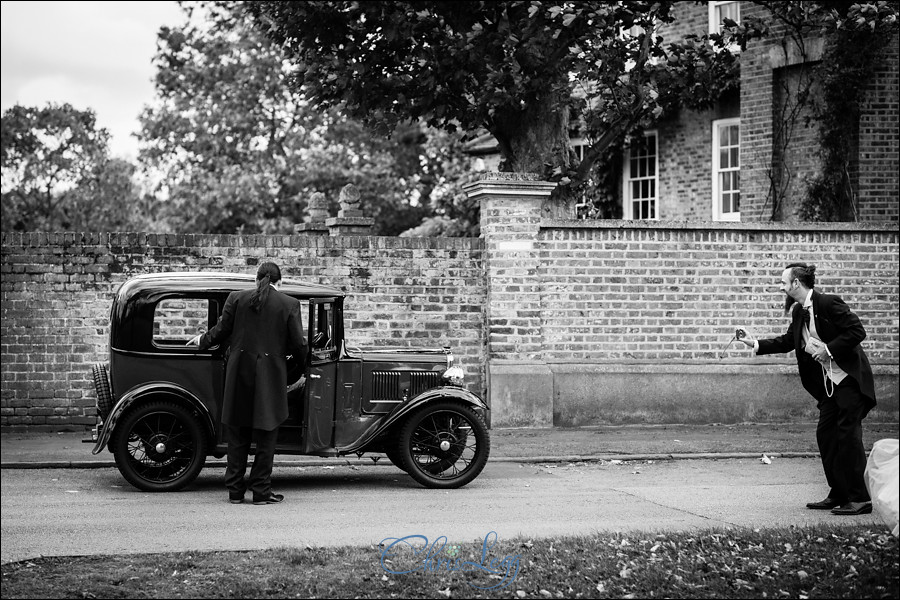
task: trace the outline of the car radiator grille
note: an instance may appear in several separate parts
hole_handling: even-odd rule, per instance
[[[439,385],[440,381],[440,373],[433,371],[372,371],[372,402],[398,402],[403,400],[404,392],[406,389],[410,398]]]

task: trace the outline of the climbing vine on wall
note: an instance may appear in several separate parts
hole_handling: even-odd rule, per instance
[[[880,2],[867,4],[853,4],[843,16],[833,9],[823,18],[823,29],[826,33],[823,55],[815,74],[823,94],[813,110],[818,125],[819,155],[820,160],[819,171],[806,179],[806,192],[801,202],[798,215],[802,220],[819,221],[858,221],[857,193],[854,187],[854,171],[858,166],[858,142],[860,107],[869,86],[883,61],[888,45],[896,42],[897,20],[897,2]]]
[[[886,40],[868,32],[837,32],[826,43],[826,49],[818,73],[821,79],[822,103],[817,112],[820,166],[819,172],[806,179],[807,189],[799,210],[800,219],[815,221],[854,221],[858,219],[856,190],[854,190],[852,172],[856,165],[860,108],[860,104],[880,62],[877,57],[885,52]]]

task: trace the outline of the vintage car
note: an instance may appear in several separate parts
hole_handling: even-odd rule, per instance
[[[277,454],[328,456],[382,454],[422,485],[431,488],[456,488],[470,483],[483,469],[489,456],[488,406],[475,394],[463,387],[463,370],[455,365],[450,349],[422,350],[399,348],[362,350],[350,347],[345,340],[343,305],[346,295],[339,289],[285,279],[280,290],[301,302],[309,349],[306,365],[288,355],[289,418],[279,427]],[[227,343],[204,350],[186,343],[198,332],[216,325],[229,292],[255,287],[255,276],[215,272],[141,274],[121,284],[111,305],[109,337],[109,363],[92,365],[99,420],[92,433],[94,455],[108,447],[124,479],[141,490],[157,492],[182,489],[197,477],[208,456],[223,457],[227,447],[220,422]]]

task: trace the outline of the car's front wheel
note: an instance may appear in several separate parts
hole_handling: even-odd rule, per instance
[[[390,447],[384,450],[387,457],[390,462],[401,470],[405,470],[401,451],[399,445],[396,447]]]
[[[127,481],[141,490],[151,492],[164,492],[182,489],[196,478],[205,463],[206,435],[198,419],[185,407],[171,402],[155,401],[135,407],[126,414],[116,429],[113,442],[113,451],[118,469]]]
[[[440,402],[419,408],[408,417],[401,430],[398,448],[403,469],[416,481],[426,487],[445,489],[456,488],[466,485],[478,476],[486,464],[490,449],[490,442],[487,429],[482,420],[471,408],[454,402]]]

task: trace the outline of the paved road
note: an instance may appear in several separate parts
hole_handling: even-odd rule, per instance
[[[444,534],[452,541],[482,540],[492,530],[498,534],[500,545],[517,535],[535,539],[546,536],[588,534],[593,532],[683,530],[725,527],[756,527],[858,522],[883,526],[876,514],[844,518],[805,509],[805,502],[823,497],[825,488],[818,458],[778,458],[768,465],[756,459],[688,460],[556,464],[489,463],[480,477],[464,489],[445,491],[423,489],[392,465],[275,468],[276,490],[287,495],[284,504],[268,506],[230,505],[221,482],[222,468],[207,468],[186,492],[148,495],[129,486],[114,468],[78,469],[2,470],[2,562],[42,556],[202,550],[242,550],[289,546],[373,545],[385,538],[421,534],[432,540]]]

